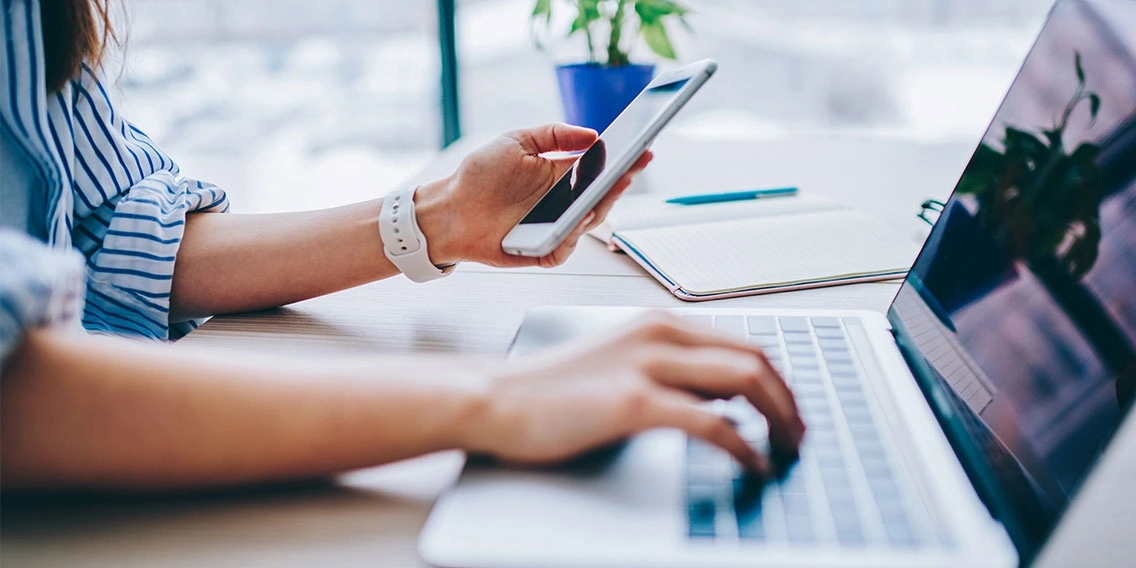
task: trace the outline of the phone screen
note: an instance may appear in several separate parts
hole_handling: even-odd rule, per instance
[[[684,78],[672,82],[656,85],[643,91],[613,122],[600,137],[553,186],[535,207],[521,220],[520,224],[551,223],[556,222],[579,196],[583,195],[611,161],[630,150],[644,122],[641,118],[650,107],[654,108],[657,100],[653,95],[671,93],[671,98],[665,101],[662,108],[668,105],[690,79]]]

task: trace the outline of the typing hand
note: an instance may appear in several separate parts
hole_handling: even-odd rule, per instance
[[[646,167],[652,157],[648,150],[556,250],[539,259],[506,254],[501,248],[503,238],[569,168],[575,160],[551,158],[541,155],[550,152],[571,152],[585,150],[597,140],[594,130],[563,124],[550,124],[542,127],[513,131],[500,136],[468,155],[452,176],[424,186],[419,190],[415,201],[419,224],[429,243],[431,261],[438,265],[469,260],[500,267],[539,266],[550,267],[563,263],[573,251],[579,238],[600,223],[636,174]]]
[[[761,473],[769,473],[769,461],[741,438],[728,418],[708,411],[701,403],[708,398],[729,398],[743,394],[768,420],[773,451],[795,454],[805,431],[790,390],[759,349],[700,328],[671,314],[650,314],[627,329],[594,341],[570,345],[557,351],[515,361],[493,378],[485,407],[466,429],[465,449],[514,463],[537,464],[560,462],[590,449],[608,444],[655,427],[675,427],[728,451],[744,466]]]

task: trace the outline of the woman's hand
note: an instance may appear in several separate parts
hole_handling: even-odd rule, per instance
[[[501,247],[502,239],[571,166],[575,159],[552,159],[541,155],[550,152],[569,152],[587,150],[598,138],[594,130],[563,124],[550,124],[542,127],[513,131],[500,136],[467,156],[454,175],[424,186],[418,190],[415,201],[419,224],[428,241],[431,262],[439,265],[468,260],[499,267],[541,266],[548,267],[562,264],[574,249],[579,238],[602,221],[616,200],[629,185],[633,176],[647,166],[652,156],[648,150],[600,202],[596,207],[554,251],[544,257],[532,258],[506,254]]]
[[[789,388],[757,347],[705,330],[667,313],[649,315],[623,331],[590,344],[578,344],[529,359],[521,359],[492,380],[484,409],[466,427],[463,448],[507,461],[528,464],[552,463],[654,427],[675,427],[726,450],[747,468],[768,472],[768,461],[741,438],[728,418],[712,413],[702,405],[706,398],[730,398],[741,394],[767,417],[772,449],[795,455],[805,430]]]

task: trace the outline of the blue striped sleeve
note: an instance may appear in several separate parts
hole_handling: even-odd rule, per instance
[[[88,282],[84,323],[89,329],[160,339],[176,338],[196,327],[197,321],[170,326],[169,311],[174,266],[185,227],[186,215],[191,212],[227,212],[229,205],[225,192],[215,186],[182,175],[174,161],[164,154],[146,134],[116,113],[106,90],[91,70],[85,67],[80,78],[70,84],[75,94],[71,115],[74,125],[74,152],[73,185],[76,223],[72,235],[74,244],[87,256]]]
[[[20,232],[10,229],[0,229],[0,365],[26,332],[41,327],[77,324],[82,308],[85,271],[82,257],[73,251],[65,249],[52,249]]]

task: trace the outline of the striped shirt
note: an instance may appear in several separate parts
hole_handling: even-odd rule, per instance
[[[92,69],[84,65],[81,74],[56,93],[45,92],[43,48],[38,0],[4,0],[0,20],[0,127],[3,180],[0,184],[0,220],[56,249],[77,249],[86,260],[85,306],[81,321],[88,330],[158,339],[177,337],[195,328],[198,322],[169,322],[169,309],[174,263],[189,211],[224,212],[230,207],[222,189],[183,175],[177,165],[147,135],[115,111],[107,90]],[[3,326],[25,329],[35,322],[14,320],[22,309],[3,310]],[[35,270],[39,263],[12,264],[2,255],[0,272]],[[26,289],[0,290],[1,299],[14,302],[27,297]],[[31,281],[35,278],[12,278],[12,283]],[[11,240],[12,234],[0,232],[0,239]]]

